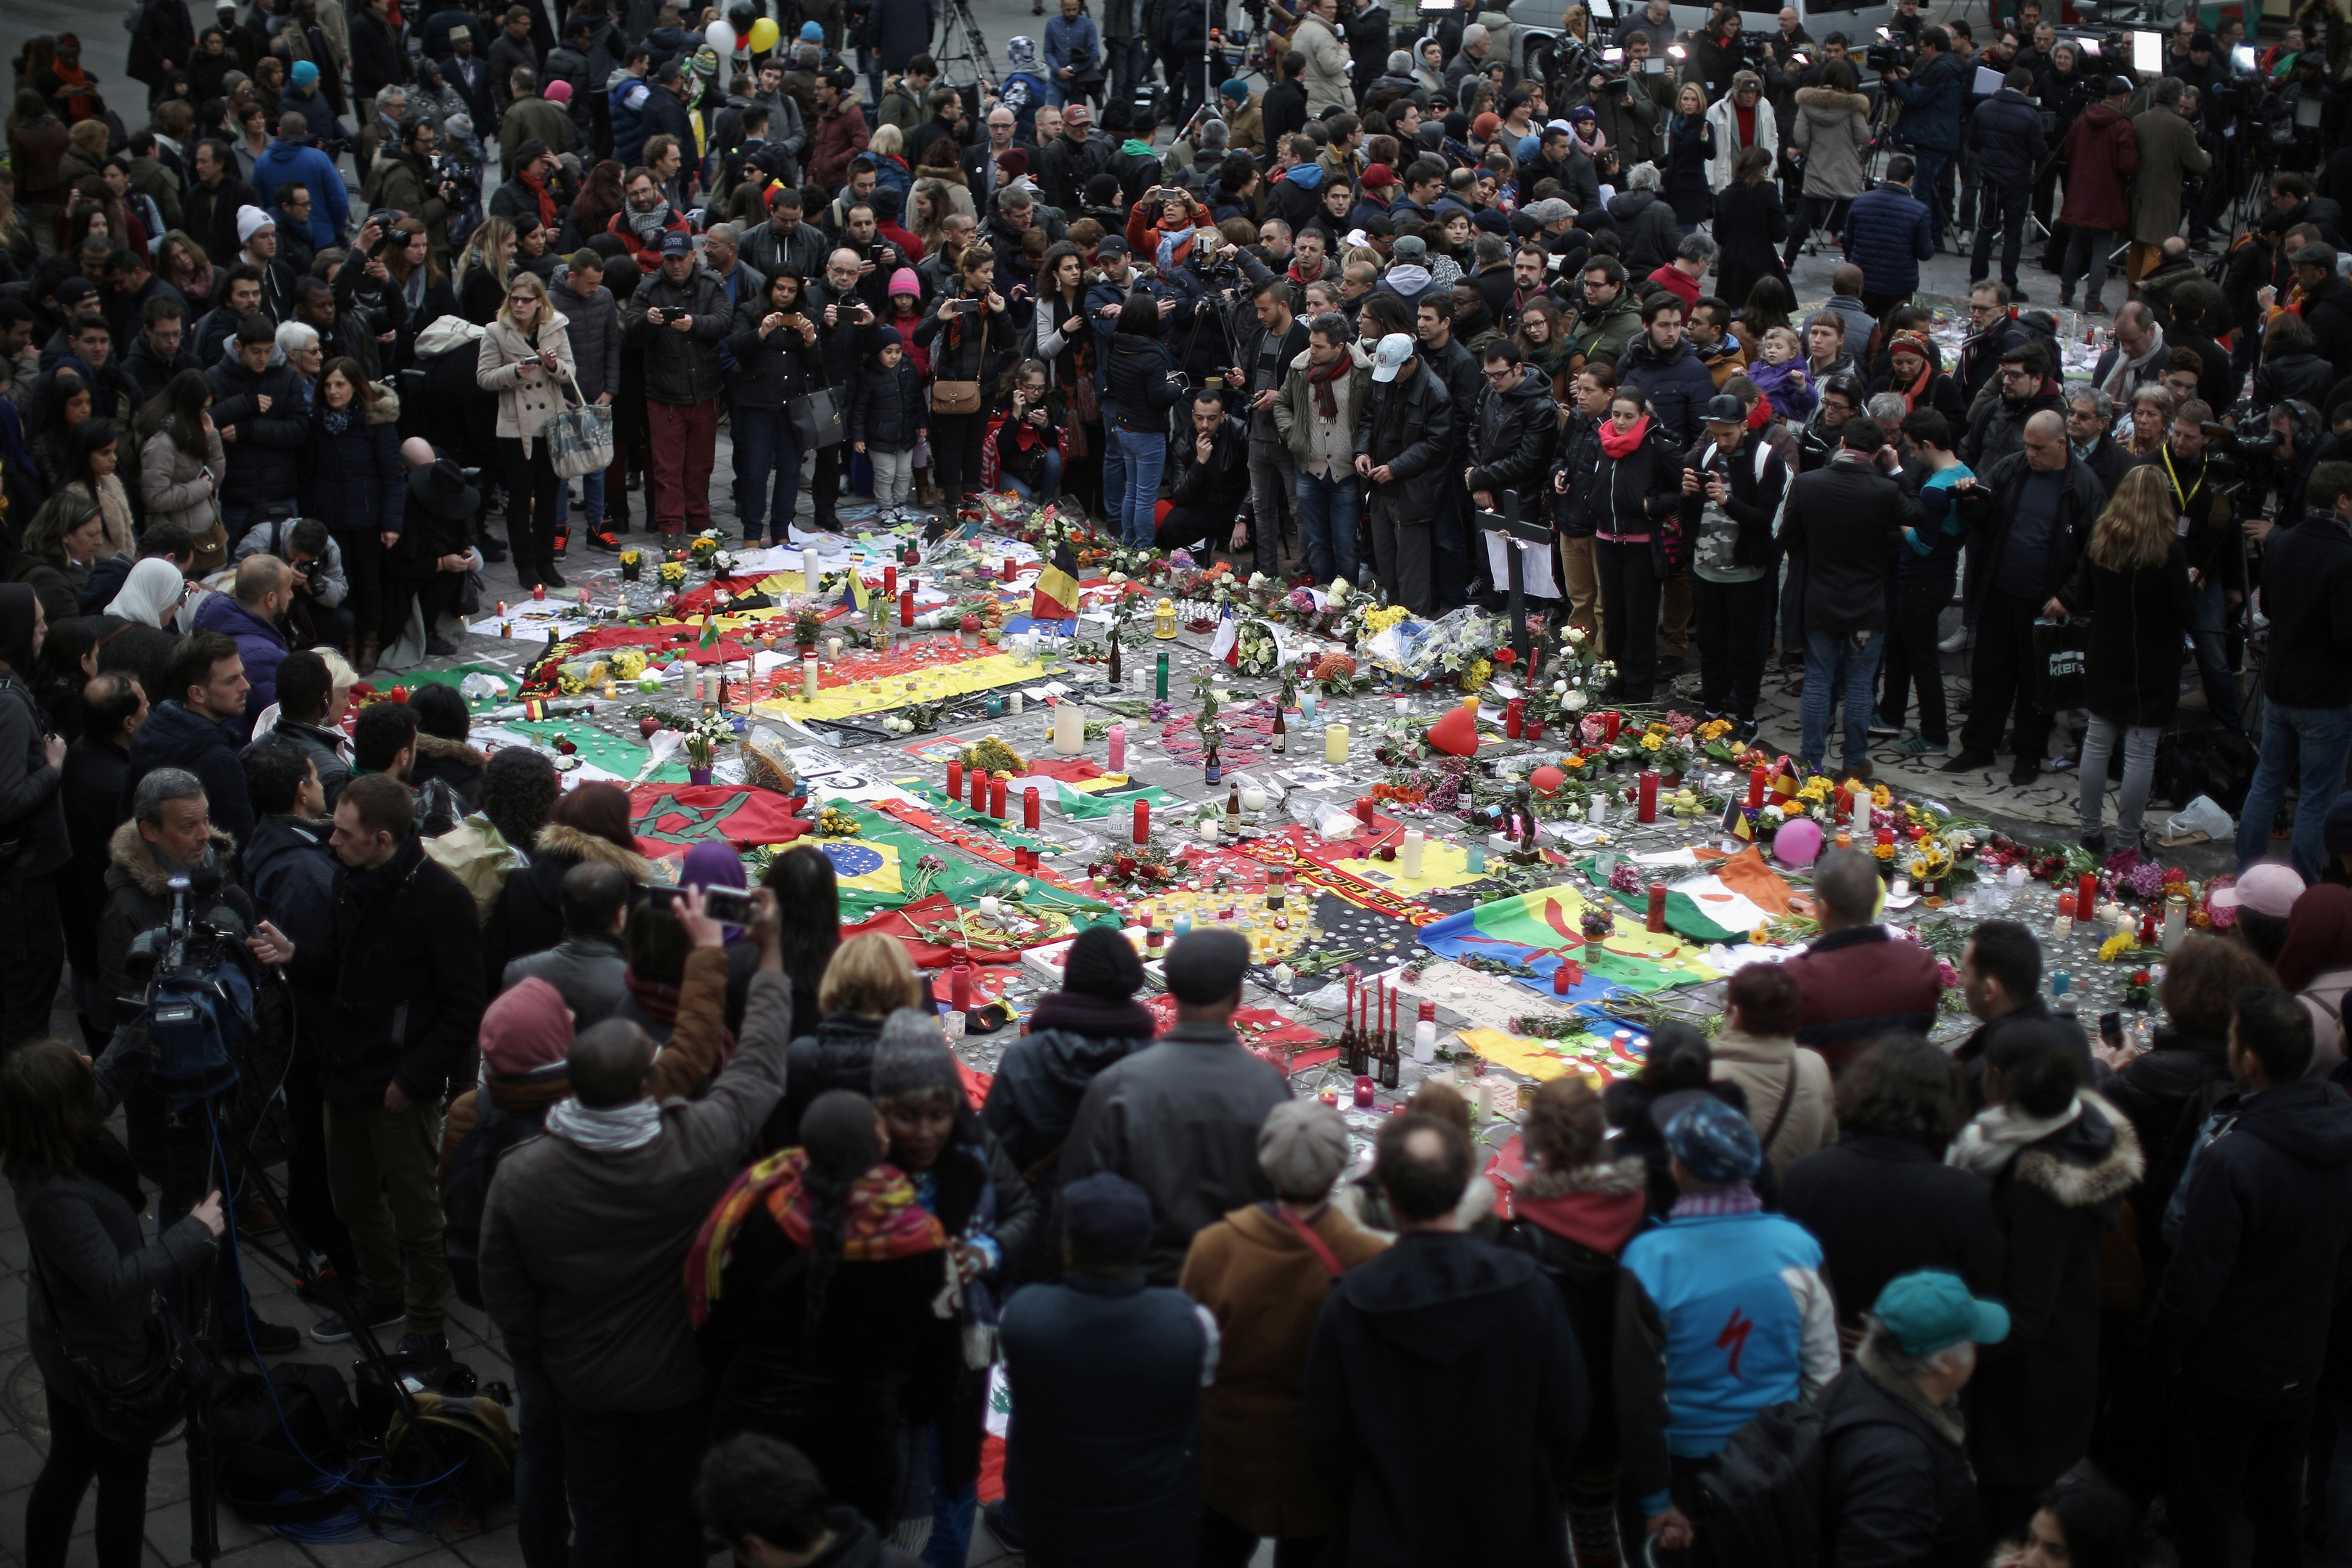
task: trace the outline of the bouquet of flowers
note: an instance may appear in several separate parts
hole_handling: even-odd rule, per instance
[[[687,574],[686,564],[680,561],[671,560],[663,562],[659,568],[659,579],[664,584],[675,586],[684,582]]]
[[[733,739],[733,721],[727,714],[714,708],[707,708],[684,729],[685,745],[690,769],[708,770],[712,768],[716,747]]]
[[[812,603],[803,602],[795,607],[793,618],[793,635],[795,644],[803,647],[812,647],[819,641],[824,625],[824,613]]]
[[[1270,620],[1253,616],[1241,622],[1237,629],[1236,667],[1241,674],[1264,677],[1274,674],[1297,657],[1288,646],[1283,629]]]
[[[716,556],[723,552],[727,537],[718,529],[704,530],[692,540],[688,548],[688,559],[696,564],[708,567]]]

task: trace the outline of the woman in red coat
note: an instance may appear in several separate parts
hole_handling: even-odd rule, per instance
[[[2100,298],[2112,252],[2132,229],[2129,177],[2138,169],[2138,148],[2132,123],[2124,111],[2130,95],[2115,93],[2083,111],[2068,132],[2065,147],[2067,174],[2060,220],[2074,230],[2061,270],[2061,308],[2073,309],[2075,280],[2089,269],[2084,309],[2090,314],[2104,313]]]

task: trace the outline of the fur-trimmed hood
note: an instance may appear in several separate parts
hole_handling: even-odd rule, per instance
[[[487,766],[488,760],[485,754],[468,743],[425,733],[420,731],[415,740],[415,756],[420,761],[453,762],[479,770]]]
[[[2013,1163],[2014,1179],[2038,1189],[2063,1208],[2089,1208],[2118,1201],[2143,1178],[2147,1163],[2137,1133],[2127,1118],[2098,1095],[2084,1090],[2080,1096],[2084,1113],[2067,1127],[2021,1152]]]
[[[1794,96],[1794,101],[1802,109],[1817,110],[1825,115],[1835,115],[1852,111],[1868,113],[1871,100],[1861,93],[1849,93],[1824,87],[1812,87],[1800,89]]]
[[[1645,1163],[1636,1155],[1559,1172],[1534,1170],[1512,1189],[1512,1215],[1556,1236],[1612,1257],[1640,1230],[1646,1214],[1648,1172]]]
[[[550,823],[541,826],[533,845],[538,850],[551,854],[568,856],[577,861],[593,861],[614,866],[628,875],[635,883],[643,884],[657,880],[651,861],[643,855],[619,848],[606,840],[565,825]]]
[[[110,837],[108,849],[110,865],[121,868],[144,896],[160,899],[167,895],[170,872],[154,857],[133,819],[120,824]],[[233,836],[216,827],[210,829],[210,851],[215,861],[224,863],[236,852]]]

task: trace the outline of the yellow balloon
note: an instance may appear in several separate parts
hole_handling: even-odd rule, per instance
[[[778,42],[780,34],[777,23],[772,17],[761,17],[754,21],[748,35],[749,48],[753,53],[764,53],[772,49]]]

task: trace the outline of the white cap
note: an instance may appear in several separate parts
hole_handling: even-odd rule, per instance
[[[262,208],[246,205],[238,209],[236,216],[236,228],[240,243],[248,242],[260,229],[276,227],[275,219]]]
[[[1376,383],[1392,383],[1404,363],[1413,356],[1416,342],[1412,336],[1402,333],[1391,333],[1381,338],[1377,345],[1371,376]]]

